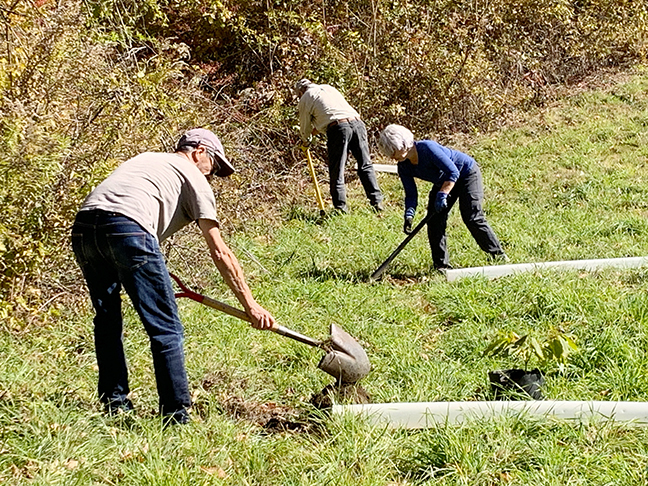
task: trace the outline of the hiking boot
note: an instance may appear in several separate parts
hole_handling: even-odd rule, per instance
[[[134,407],[132,402],[129,398],[122,401],[118,400],[111,401],[105,404],[104,405],[104,411],[107,415],[112,416],[129,413],[134,411]]]
[[[191,417],[188,411],[184,408],[168,414],[163,415],[164,426],[171,425],[177,425],[175,424],[182,425],[187,424],[191,422]]]

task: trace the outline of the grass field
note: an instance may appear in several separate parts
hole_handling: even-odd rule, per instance
[[[318,369],[319,351],[270,333],[257,332],[238,320],[186,300],[179,303],[186,330],[187,365],[194,401],[192,424],[164,429],[156,414],[157,401],[148,341],[133,310],[125,305],[125,336],[135,414],[114,418],[104,417],[97,401],[91,315],[87,306],[63,308],[61,317],[45,325],[0,333],[0,484],[245,485],[639,485],[648,482],[648,429],[610,421],[579,423],[527,417],[509,417],[416,431],[388,430],[351,417],[332,418],[309,403],[332,380]],[[574,337],[579,349],[562,371],[552,364],[546,371],[545,397],[561,400],[648,400],[648,269],[589,273],[574,271],[525,274],[493,280],[469,279],[451,283],[432,271],[427,240],[422,233],[398,256],[380,283],[368,282],[368,277],[402,240],[402,190],[396,176],[381,173],[379,180],[386,195],[387,211],[379,217],[370,211],[355,179],[350,182],[350,214],[317,221],[317,207],[284,209],[285,221],[280,227],[257,226],[225,237],[241,260],[256,298],[274,313],[280,323],[314,337],[326,337],[330,323],[337,323],[359,340],[372,360],[373,371],[362,383],[374,402],[489,400],[492,396],[487,379],[488,370],[524,366],[514,359],[484,357],[484,349],[500,330],[545,337],[558,328]],[[513,263],[648,255],[648,71],[640,70],[620,83],[572,95],[492,134],[478,135],[459,147],[477,158],[485,178],[487,215]],[[235,303],[205,255],[181,260],[182,250],[172,248],[170,267],[186,276],[200,274],[189,280],[211,296]],[[479,266],[488,263],[454,211],[448,229],[451,260],[455,267]]]

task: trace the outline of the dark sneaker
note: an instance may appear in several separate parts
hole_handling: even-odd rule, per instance
[[[165,425],[173,425],[178,424],[182,425],[187,424],[191,422],[191,417],[189,413],[186,409],[182,409],[172,413],[163,415],[163,420]]]
[[[490,257],[491,262],[499,264],[507,263],[511,262],[508,256],[504,253],[499,253],[501,254],[489,254],[489,259]]]
[[[122,401],[113,401],[109,402],[104,405],[104,409],[105,413],[111,416],[132,412],[134,411],[134,406],[130,399],[127,399]]]

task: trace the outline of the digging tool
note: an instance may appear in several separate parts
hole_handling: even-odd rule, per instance
[[[354,338],[335,324],[330,325],[330,338],[325,341],[316,340],[280,325],[276,325],[270,330],[276,333],[314,347],[322,349],[326,353],[319,362],[318,367],[335,378],[339,384],[354,384],[369,373],[371,366],[365,351]],[[176,276],[170,273],[171,277],[183,291],[175,294],[176,298],[185,297],[250,323],[252,321],[246,312],[191,290]]]
[[[434,213],[430,211],[421,221],[394,251],[378,268],[370,277],[371,280],[375,280],[381,277],[383,273],[389,265],[393,260],[415,236],[428,222],[431,218]]]
[[[306,156],[310,173],[314,184],[316,197],[318,205],[320,209],[320,216],[323,217],[326,215],[325,208],[321,193],[315,171],[309,147],[303,147],[303,150]]]

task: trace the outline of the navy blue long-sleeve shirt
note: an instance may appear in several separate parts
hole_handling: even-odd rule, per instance
[[[405,217],[414,217],[418,203],[418,193],[415,178],[427,181],[440,186],[446,181],[455,182],[470,171],[476,163],[474,159],[466,154],[456,150],[451,149],[431,140],[423,140],[415,142],[418,158],[418,164],[414,165],[407,159],[398,163],[398,174],[401,180],[405,193]]]

